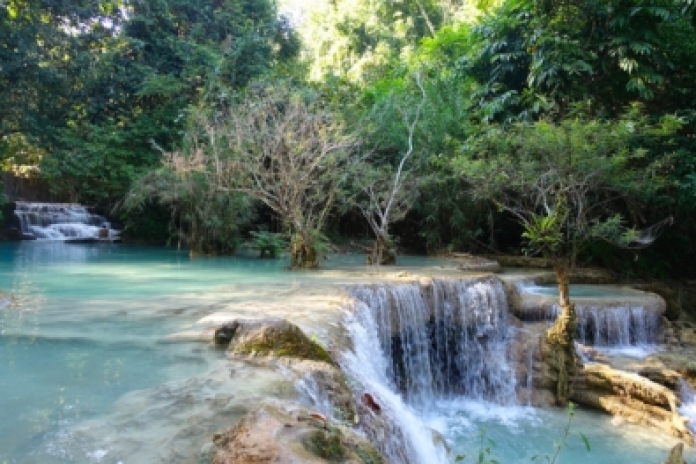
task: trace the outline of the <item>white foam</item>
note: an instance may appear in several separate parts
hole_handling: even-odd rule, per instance
[[[96,450],[92,452],[86,453],[86,456],[90,459],[94,460],[97,462],[101,462],[101,460],[110,452],[107,450],[103,450],[99,449],[101,450]]]

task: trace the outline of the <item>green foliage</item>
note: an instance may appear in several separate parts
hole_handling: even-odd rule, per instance
[[[297,38],[284,19],[277,17],[274,1],[228,0],[218,2],[163,0],[125,3],[120,1],[79,2],[61,2],[50,0],[0,3],[0,103],[5,110],[0,115],[0,142],[5,144],[8,137],[19,134],[43,156],[42,174],[51,184],[52,189],[91,204],[112,205],[124,195],[133,180],[159,164],[159,156],[152,143],[169,150],[177,145],[186,124],[188,108],[207,98],[218,99],[222,89],[243,87],[252,78],[269,71],[278,60],[291,60],[297,52]]]
[[[668,183],[662,167],[663,157],[648,157],[644,148],[674,130],[672,120],[656,125],[650,124],[633,108],[619,121],[588,120],[580,115],[564,119],[557,124],[544,121],[516,124],[504,130],[496,127],[470,139],[463,147],[463,154],[453,161],[455,167],[469,183],[474,198],[493,201],[503,210],[511,214],[524,228],[524,237],[529,241],[531,250],[555,259],[567,259],[574,263],[578,252],[593,240],[602,239],[611,241],[620,246],[630,239],[632,232],[623,225],[621,215],[632,211],[634,199],[652,199]]]
[[[287,249],[288,245],[286,240],[284,234],[273,233],[266,231],[251,231],[253,247],[259,250],[260,257],[273,258],[277,258],[283,250]]]
[[[338,429],[333,429],[329,431],[319,430],[312,433],[304,442],[304,446],[310,451],[316,455],[327,460],[329,462],[343,462],[347,454],[345,446],[342,442],[343,437],[341,433]]]
[[[303,5],[307,19],[301,26],[299,33],[303,37],[306,48],[305,54],[311,63],[310,76],[313,80],[321,80],[329,76],[338,76],[357,83],[371,83],[389,76],[394,69],[403,68],[402,64],[410,59],[417,44],[424,38],[432,36],[444,25],[449,24],[461,18],[471,19],[480,12],[471,2],[458,3],[439,0],[408,0],[396,2],[376,2],[365,0],[354,1],[340,0],[335,2],[316,2],[308,6]]]
[[[190,157],[191,153],[185,151],[166,154],[162,167],[143,176],[137,181],[124,200],[123,207],[128,212],[140,211],[150,202],[156,203],[170,211],[170,228],[179,244],[189,248],[194,252],[206,254],[232,254],[241,242],[241,228],[249,224],[253,216],[253,209],[249,198],[241,193],[221,191],[209,182],[204,166],[200,166]]]
[[[694,30],[688,13],[676,2],[669,0],[655,2],[644,0],[630,0],[608,3],[585,0],[577,2],[538,2],[530,0],[507,0],[495,13],[485,18],[476,30],[482,44],[479,54],[472,57],[470,71],[482,85],[480,107],[485,118],[502,121],[510,117],[527,117],[551,107],[564,112],[573,101],[592,100],[598,107],[614,115],[633,99],[670,101],[666,94],[672,93],[664,83],[674,80],[681,82],[680,62],[686,65],[693,57],[693,46],[673,41],[677,36],[694,38]]]
[[[566,220],[564,211],[560,209],[551,210],[547,215],[539,215],[532,213],[530,214],[529,221],[524,224],[524,231],[522,235],[529,243],[532,250],[536,249],[541,250],[549,250],[551,254],[559,250],[563,244],[563,227]]]

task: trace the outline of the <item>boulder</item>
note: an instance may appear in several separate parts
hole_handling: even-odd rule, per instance
[[[280,404],[266,404],[246,415],[236,427],[214,437],[214,442],[217,448],[211,464],[321,464],[335,462],[350,464],[384,464],[385,460],[373,446],[351,429],[333,423],[320,414]]]
[[[291,358],[313,360],[335,365],[334,361],[325,349],[305,335],[300,328],[284,319],[276,318],[266,318],[264,319],[240,319],[224,324],[215,331],[214,338],[214,344],[226,346],[229,353],[238,355],[287,357]]]
[[[295,325],[283,319],[275,318],[267,318],[256,320],[240,319],[224,324],[215,331],[214,340],[217,345],[226,346],[229,353],[235,356],[243,356],[245,361],[271,368],[279,368],[284,374],[293,377],[298,386],[326,416],[341,421],[352,423],[356,416],[351,389],[348,386],[344,373],[340,370],[327,351],[317,343],[310,339]]]
[[[576,403],[604,411],[614,416],[620,417],[630,423],[652,426],[664,431],[691,444],[694,442],[692,433],[687,426],[688,420],[679,413],[680,400],[672,390],[643,376],[619,370],[600,364],[588,364],[577,370],[573,383],[571,398]]]

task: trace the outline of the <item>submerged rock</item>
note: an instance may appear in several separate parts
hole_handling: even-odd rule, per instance
[[[301,359],[320,361],[335,365],[333,360],[325,349],[305,335],[300,328],[284,319],[276,318],[254,319],[240,319],[224,324],[215,331],[214,339],[215,345],[228,345],[228,352],[239,355],[287,357]]]
[[[267,404],[246,415],[236,427],[214,437],[214,442],[218,449],[211,464],[320,464],[334,462],[342,462],[348,464],[384,464],[385,460],[375,448],[351,429],[333,423],[329,420],[319,420],[320,415],[286,405],[277,405]]]

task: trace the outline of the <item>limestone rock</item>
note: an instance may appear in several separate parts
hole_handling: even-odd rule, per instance
[[[315,403],[323,405],[323,412],[341,422],[350,423],[354,422],[357,414],[353,403],[353,395],[347,383],[345,375],[341,370],[334,366],[323,362],[306,360],[290,362],[287,366],[311,391],[311,395]]]
[[[551,268],[552,264],[551,260],[543,258],[524,256],[500,255],[494,255],[489,257],[496,260],[501,266],[510,267],[539,268]]]
[[[665,315],[669,321],[673,321],[678,320],[682,312],[682,304],[678,289],[664,282],[651,282],[647,283],[630,285],[634,288],[660,295],[666,302],[666,310]]]
[[[649,379],[654,382],[664,386],[673,391],[678,391],[679,386],[679,382],[683,377],[675,370],[653,366],[645,366],[638,371],[638,374]]]
[[[672,448],[669,455],[667,461],[663,464],[686,464],[683,458],[683,450],[684,446],[681,442]]]
[[[595,408],[621,418],[630,423],[653,426],[681,439],[693,445],[693,435],[687,426],[688,420],[679,413],[680,400],[672,390],[638,374],[621,371],[602,364],[588,364],[579,369],[574,379],[571,399],[579,404]]]
[[[213,438],[218,449],[211,464],[323,464],[331,462],[342,462],[348,464],[384,464],[385,460],[375,448],[349,428],[338,426],[327,421],[320,415],[282,405],[266,404],[245,416],[236,427]]]
[[[459,263],[457,267],[459,270],[475,272],[496,272],[500,270],[501,266],[497,261],[490,259],[465,253],[452,253],[451,256],[457,259]]]
[[[678,372],[685,380],[693,386],[696,386],[696,360],[694,360],[693,354],[688,352],[684,353],[669,352],[658,353],[647,359],[650,360],[657,360],[668,369]]]
[[[218,345],[228,345],[228,352],[237,355],[268,356],[285,357],[321,361],[334,365],[334,362],[326,350],[318,344],[307,337],[300,328],[284,319],[276,318],[255,319],[240,319],[224,324],[215,331],[214,342]]]

